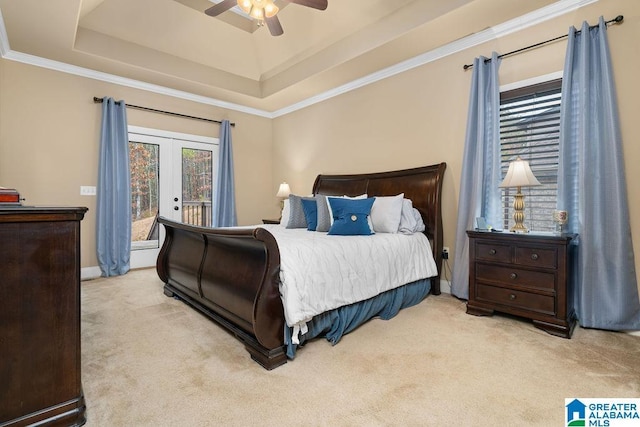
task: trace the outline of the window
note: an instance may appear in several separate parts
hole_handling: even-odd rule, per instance
[[[506,175],[510,162],[519,157],[529,162],[533,173],[542,186],[521,188],[525,197],[525,224],[528,229],[535,231],[554,231],[553,212],[556,208],[560,120],[561,90],[561,79],[551,81],[501,93],[500,120],[500,141],[502,178]],[[513,197],[516,192],[516,188],[504,188],[502,195],[503,217],[503,228],[508,230],[513,224]]]

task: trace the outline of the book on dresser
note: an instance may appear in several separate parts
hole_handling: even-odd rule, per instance
[[[467,313],[475,315],[491,315],[495,312],[502,312],[532,320],[535,326],[551,334],[570,339],[576,323],[571,275],[571,265],[576,252],[575,234],[493,232],[479,231],[467,231],[469,242],[469,299],[467,303]]]
[[[0,187],[0,207],[6,207],[21,206],[21,201],[20,196],[17,190],[9,188]]]

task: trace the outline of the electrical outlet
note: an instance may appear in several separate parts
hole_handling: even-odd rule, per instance
[[[449,257],[449,247],[443,247],[442,254],[442,258],[444,259],[448,259]]]

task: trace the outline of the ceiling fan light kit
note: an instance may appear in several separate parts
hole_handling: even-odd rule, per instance
[[[264,25],[265,21],[272,36],[281,36],[284,32],[277,16],[279,9],[274,3],[274,0],[224,0],[204,11],[208,16],[216,16],[230,9],[236,5],[243,11],[258,22],[260,26]],[[288,2],[320,10],[325,10],[328,5],[328,0],[288,0]]]
[[[251,9],[253,5],[251,0],[237,0],[237,4],[245,13],[249,14]]]
[[[264,9],[265,16],[268,18],[275,16],[278,13],[279,9],[271,0],[269,0],[265,6]]]
[[[246,13],[253,18],[257,20],[263,20],[266,16],[266,18],[270,18],[274,16],[278,13],[279,9],[273,2],[272,0],[237,0],[238,6]]]

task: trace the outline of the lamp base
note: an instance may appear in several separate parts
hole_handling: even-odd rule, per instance
[[[527,233],[530,231],[524,226],[523,222],[525,217],[524,210],[525,205],[524,200],[524,196],[521,192],[521,187],[517,187],[517,192],[514,196],[514,205],[513,203],[514,210],[514,214],[513,216],[515,224],[510,229],[511,232],[518,233]]]
[[[510,228],[510,232],[519,233],[529,233],[529,230],[522,224],[517,224]]]

